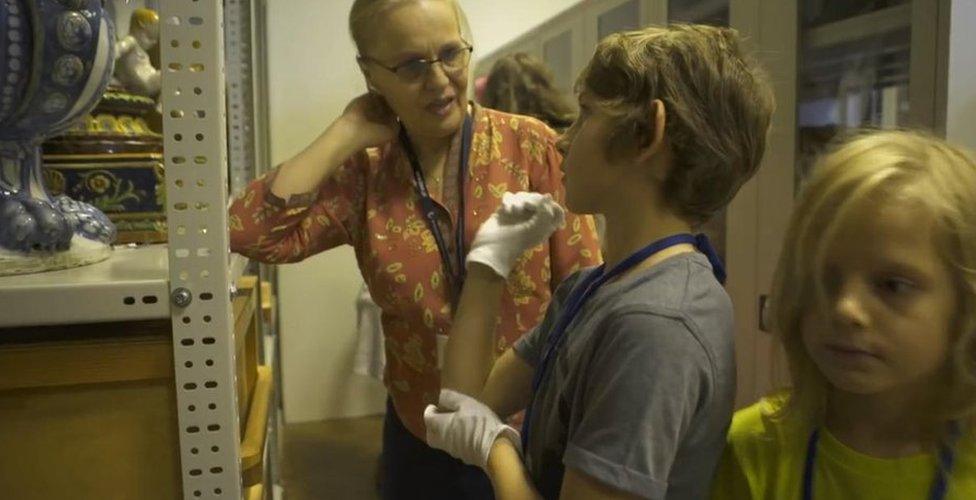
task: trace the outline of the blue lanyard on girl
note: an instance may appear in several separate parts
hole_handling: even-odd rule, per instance
[[[943,500],[947,493],[948,478],[953,468],[955,456],[954,446],[961,432],[957,422],[950,423],[947,439],[940,444],[938,454],[939,463],[929,496],[930,500]],[[803,487],[803,500],[813,500],[814,472],[819,436],[819,428],[812,432],[808,442],[806,459],[804,464]]]
[[[533,395],[538,392],[548,366],[555,357],[569,327],[588,299],[604,284],[636,266],[651,256],[670,247],[682,244],[692,244],[707,257],[712,266],[714,275],[720,283],[725,284],[725,270],[720,258],[704,234],[694,235],[685,233],[670,236],[656,241],[634,253],[605,273],[605,264],[590,272],[583,282],[574,287],[573,291],[568,298],[561,314],[547,338],[539,365],[535,371],[533,381]],[[527,453],[535,397],[534,396],[527,407],[522,430],[522,450]]]
[[[401,123],[399,138],[404,151],[411,165],[414,177],[414,183],[428,227],[433,235],[441,257],[443,269],[453,295],[451,300],[455,307],[466,276],[464,263],[466,256],[464,243],[465,225],[465,190],[467,175],[467,166],[471,148],[472,122],[471,116],[466,114],[463,125],[458,166],[458,213],[455,237],[456,262],[452,260],[445,238],[438,223],[436,206],[429,193],[420,163],[405,128]]]

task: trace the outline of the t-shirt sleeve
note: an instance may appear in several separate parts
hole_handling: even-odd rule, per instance
[[[682,320],[644,312],[629,312],[610,320],[606,329],[598,334],[599,343],[585,372],[586,381],[578,403],[584,409],[577,425],[571,427],[563,460],[565,464],[602,482],[643,498],[664,499],[668,486],[667,479],[680,443],[687,432],[702,398],[706,395],[712,371],[707,352]]]

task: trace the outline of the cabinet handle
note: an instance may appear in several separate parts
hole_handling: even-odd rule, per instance
[[[770,312],[769,309],[769,302],[767,294],[760,294],[758,302],[758,327],[760,331],[767,332],[771,332],[769,317]]]

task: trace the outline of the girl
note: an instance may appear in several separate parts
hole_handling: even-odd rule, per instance
[[[771,304],[774,329],[786,350],[793,388],[736,413],[713,492],[713,499],[976,499],[976,442],[973,438],[973,418],[976,413],[976,219],[976,163],[971,156],[939,140],[911,132],[879,132],[857,136],[819,161],[793,215],[774,281]]]
[[[722,286],[722,266],[704,238],[691,236],[692,228],[722,208],[760,165],[773,102],[763,75],[741,51],[737,34],[732,30],[702,26],[670,26],[612,35],[601,42],[578,83],[581,116],[567,134],[566,207],[580,213],[603,213],[607,219],[606,265],[574,273],[561,284],[542,322],[494,363],[491,354],[496,305],[512,262],[560,225],[558,206],[535,192],[507,196],[498,212],[480,228],[468,257],[469,275],[446,351],[443,389],[438,405],[426,408],[427,443],[488,471],[497,498],[612,498],[703,499],[723,448],[735,393],[731,303]],[[522,434],[502,425],[499,418],[528,407]]]

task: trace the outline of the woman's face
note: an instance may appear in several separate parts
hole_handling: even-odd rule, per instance
[[[376,93],[383,97],[414,138],[437,139],[452,136],[461,125],[466,112],[469,54],[465,49],[469,46],[461,37],[458,21],[453,8],[449,2],[437,0],[423,0],[401,4],[382,13],[373,30],[366,38],[366,46],[361,48],[363,59],[361,65],[368,82]],[[443,58],[464,62],[453,68],[447,63],[436,63],[429,66],[427,71],[414,74],[403,66],[421,59],[430,60]],[[387,69],[400,67],[397,73]]]

